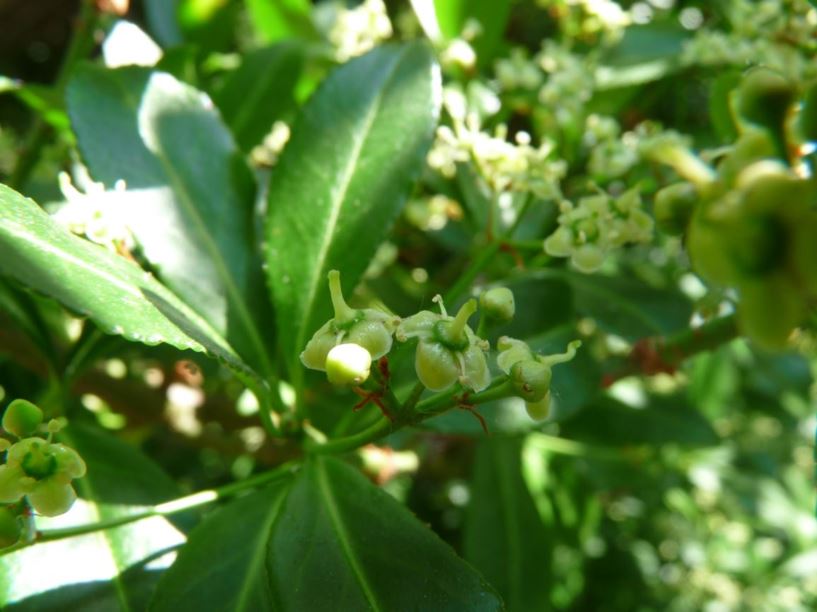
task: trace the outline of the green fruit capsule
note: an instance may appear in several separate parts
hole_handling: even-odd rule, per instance
[[[680,235],[685,232],[699,198],[698,193],[694,185],[687,182],[682,182],[671,185],[660,190],[655,197],[653,212],[656,223],[663,232],[672,235]]]
[[[506,323],[513,319],[515,312],[515,303],[513,294],[510,289],[503,287],[497,287],[484,292],[480,297],[480,305],[484,314],[490,321],[500,323]]]
[[[29,401],[22,399],[18,399],[11,402],[7,408],[3,417],[2,426],[4,430],[20,438],[34,434],[43,421],[43,413],[41,409]]]
[[[345,343],[333,347],[328,353],[325,364],[328,379],[332,384],[345,386],[350,385],[360,385],[369,377],[371,366],[371,355],[365,348],[353,343]]]
[[[782,274],[777,274],[767,278],[752,280],[743,283],[739,286],[740,300],[737,311],[739,327],[742,332],[761,347],[770,350],[780,350],[785,348],[792,332],[803,320],[806,314],[805,304],[796,287]]]

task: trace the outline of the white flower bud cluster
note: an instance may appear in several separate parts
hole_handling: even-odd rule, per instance
[[[762,64],[797,79],[817,77],[817,68],[812,60],[817,34],[817,11],[805,0],[735,0],[728,4],[726,29],[701,28],[694,37],[685,42],[681,57],[682,64],[691,65],[718,66],[730,65],[741,67],[754,64]]]
[[[537,94],[539,102],[552,113],[558,125],[566,125],[572,122],[582,114],[585,104],[592,96],[595,85],[595,62],[592,56],[580,56],[572,53],[565,47],[552,41],[546,41],[535,59],[548,78]]]
[[[558,219],[559,227],[545,240],[544,249],[550,255],[556,257],[569,257],[573,265],[582,272],[589,273],[599,270],[606,256],[613,250],[628,244],[650,242],[653,234],[653,219],[643,210],[638,189],[632,189],[614,199],[605,193],[584,197],[574,204],[566,200],[560,204],[561,213]]]
[[[452,126],[438,127],[436,140],[427,157],[428,165],[450,179],[456,175],[457,163],[471,162],[487,185],[495,194],[510,191],[531,193],[540,198],[551,198],[559,196],[559,182],[566,172],[565,161],[553,159],[554,145],[551,141],[542,141],[538,147],[532,146],[530,134],[518,131],[513,142],[508,140],[507,125],[499,124],[492,134],[482,130],[478,114],[467,111],[463,97],[447,96],[446,106],[452,118]]]
[[[53,219],[72,233],[82,236],[115,252],[129,251],[134,248],[135,242],[123,213],[124,209],[118,197],[126,191],[125,181],[118,181],[113,192],[106,191],[104,185],[93,181],[86,173],[80,173],[79,182],[84,191],[80,191],[72,182],[71,177],[65,172],[61,172],[58,177],[60,189],[66,201],[53,213]]]
[[[638,135],[634,132],[627,132],[622,137],[620,126],[614,118],[593,114],[588,116],[585,122],[585,132],[583,136],[583,144],[590,152],[588,163],[588,171],[593,178],[600,181],[605,181],[621,177],[629,171],[639,161],[638,148]]]
[[[365,0],[353,9],[347,9],[344,3],[334,2],[320,10],[326,13],[317,16],[318,25],[327,32],[327,38],[335,49],[335,57],[337,61],[344,62],[354,57],[365,53],[373,48],[379,43],[391,37],[394,32],[386,10],[383,0]],[[320,22],[328,22],[328,27]]]

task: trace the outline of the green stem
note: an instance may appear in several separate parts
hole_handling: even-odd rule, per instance
[[[460,276],[454,284],[446,293],[444,297],[444,302],[452,303],[466,290],[472,285],[474,280],[493,258],[499,250],[513,235],[521,222],[532,202],[533,198],[529,195],[521,206],[518,214],[512,225],[508,227],[499,240],[494,240],[488,243],[485,247],[481,249],[479,255],[473,260],[471,264]]]
[[[307,440],[303,448],[308,452],[316,454],[324,454],[345,452],[350,451],[375,441],[385,436],[402,427],[384,417],[368,428],[357,433],[349,436],[333,439],[321,444],[313,440]]]
[[[671,365],[676,365],[693,355],[716,348],[730,341],[739,336],[736,314],[731,314],[726,316],[713,319],[696,328],[689,328],[669,337],[657,346],[658,353],[662,361]]]
[[[157,516],[167,516],[212,503],[218,500],[233,496],[247,489],[270,483],[290,476],[296,468],[291,464],[285,464],[275,469],[219,488],[202,491],[150,507],[140,512],[93,523],[58,529],[47,530],[38,532],[33,542],[23,542],[0,551],[0,556],[38,543],[58,540],[87,534],[124,525]]]

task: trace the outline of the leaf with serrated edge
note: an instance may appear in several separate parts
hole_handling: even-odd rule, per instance
[[[25,285],[57,300],[67,307],[90,318],[106,333],[121,335],[130,340],[151,344],[167,343],[177,348],[209,353],[242,370],[248,370],[221,337],[202,319],[152,276],[133,263],[99,246],[72,235],[58,225],[32,201],[4,185],[0,185],[0,272],[14,278]]]

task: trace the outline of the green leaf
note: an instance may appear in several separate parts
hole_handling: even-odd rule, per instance
[[[176,0],[143,0],[143,5],[148,28],[151,35],[164,47],[176,46],[182,42],[182,37],[176,15]]]
[[[56,299],[72,310],[88,316],[106,333],[121,335],[130,340],[151,344],[167,343],[179,349],[210,353],[242,369],[246,368],[225,342],[212,328],[153,277],[126,259],[69,233],[58,225],[35,203],[4,185],[0,185],[0,271],[25,285]]]
[[[510,612],[548,609],[549,590],[553,587],[549,582],[550,548],[546,531],[540,519],[533,499],[527,488],[522,472],[522,437],[495,437],[481,440],[478,444],[471,482],[471,499],[466,516],[463,544],[464,557],[481,571],[502,596]]]
[[[691,304],[688,298],[675,288],[658,289],[633,278],[619,276],[615,277],[569,273],[567,279],[573,290],[577,310],[582,314],[593,318],[604,330],[630,340],[635,340],[646,336],[663,335],[687,328],[692,312]]]
[[[115,528],[76,537],[41,543],[0,557],[0,605],[4,609],[86,609],[83,604],[105,605],[108,609],[143,610],[153,590],[160,567],[168,565],[165,561],[150,569],[143,565],[185,541],[184,535],[162,516],[147,519]],[[37,529],[64,528],[111,519],[137,512],[139,508],[179,496],[176,485],[157,465],[132,447],[121,442],[109,434],[82,426],[72,426],[59,434],[59,439],[79,452],[89,467],[86,476],[73,482],[79,497],[68,514],[49,519],[37,518]]]
[[[151,608],[156,611],[185,609],[252,610],[499,610],[503,605],[488,584],[444,543],[390,496],[369,482],[353,468],[333,458],[311,459],[291,481],[275,485],[223,507],[191,533],[189,541],[160,584]]]
[[[303,64],[303,53],[301,47],[295,44],[282,43],[247,54],[238,68],[227,77],[222,85],[213,95],[214,100],[240,146],[247,151],[259,143],[270,130],[275,120],[281,119],[295,109],[294,90]]]
[[[301,376],[297,356],[311,335],[330,315],[327,271],[339,268],[344,288],[350,294],[402,207],[414,177],[419,174],[436,125],[440,96],[439,74],[429,49],[422,43],[382,46],[338,68],[323,84],[302,111],[292,130],[292,135],[270,180],[268,222],[266,227],[268,275],[274,301],[281,345],[293,368],[293,377]]]
[[[289,38],[300,37],[309,38],[315,36],[315,31],[311,21],[310,14],[311,6],[309,0],[278,0],[274,2],[267,0],[246,0],[246,7],[256,34],[264,42],[269,43]]]
[[[502,40],[510,14],[511,0],[433,0],[438,23],[442,34],[449,40],[459,37],[469,19],[475,19],[479,24],[482,30],[471,44],[477,53],[479,64],[484,65],[490,65]]]
[[[129,190],[118,205],[147,258],[167,285],[201,315],[257,370],[267,375],[271,370],[267,349],[272,343],[266,332],[269,315],[254,227],[252,178],[229,133],[205,95],[169,75],[131,68],[112,71],[89,66],[80,69],[68,87],[68,108],[82,153],[94,178],[110,187],[123,178]]]

